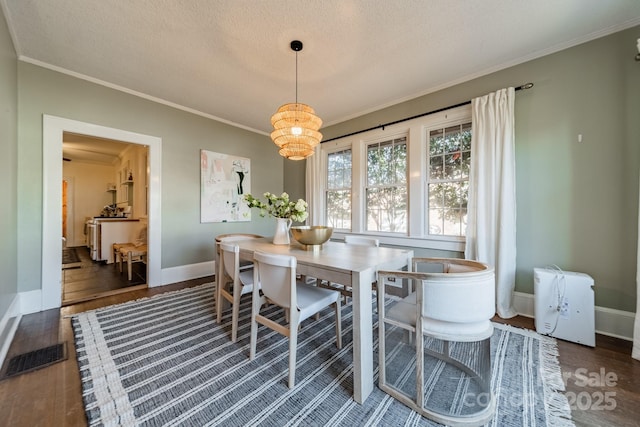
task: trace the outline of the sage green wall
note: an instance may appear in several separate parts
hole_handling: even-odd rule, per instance
[[[154,136],[162,138],[162,269],[214,260],[213,238],[218,234],[236,232],[251,232],[272,235],[273,221],[253,214],[253,222],[200,224],[200,149],[251,158],[250,180],[252,193],[261,194],[266,191],[277,192],[283,189],[282,159],[268,137],[169,107],[27,63],[18,62],[18,135],[18,242],[18,271],[19,291],[29,291],[41,288],[42,189],[42,115],[47,114]]]
[[[516,93],[517,265],[516,290],[533,294],[533,268],[556,264],[565,270],[584,272],[595,278],[596,305],[635,312],[636,290],[635,284],[638,216],[638,177],[640,166],[640,62],[635,61],[636,41],[640,36],[640,26],[630,29],[516,66],[339,124],[322,129],[324,140],[380,124],[459,103],[501,88],[534,82],[534,89]],[[578,134],[583,134],[583,142],[578,144]],[[304,173],[298,173],[298,180],[304,179]]]
[[[0,307],[0,320],[4,317],[17,292],[17,217],[15,208],[17,199],[17,174],[16,170],[17,134],[17,59],[2,10],[0,8],[0,183],[0,201],[0,243]]]
[[[290,196],[290,198],[295,199],[301,198],[306,200],[305,177],[305,172],[306,162],[302,161],[284,160],[284,169],[283,173],[284,179],[284,189]]]

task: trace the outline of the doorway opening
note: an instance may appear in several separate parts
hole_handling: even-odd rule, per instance
[[[147,209],[147,231],[146,282],[149,287],[161,285],[161,211],[160,207],[161,189],[161,138],[52,116],[45,115],[43,119],[43,221],[42,244],[42,283],[41,310],[60,307],[62,303],[63,280],[62,269],[62,213],[63,143],[64,133],[80,135],[96,138],[106,141],[110,140],[146,146],[148,150],[147,161],[147,189],[141,189],[145,202],[138,205]],[[79,233],[75,232],[75,243],[79,238]],[[113,269],[113,264],[107,266]]]
[[[62,221],[63,245],[62,268],[62,306],[147,287],[147,265],[145,251],[140,250],[143,245],[146,249],[146,230],[148,214],[147,189],[149,165],[148,146],[65,132],[63,136],[62,166],[63,170],[62,193]],[[119,263],[120,256],[113,252],[113,244],[127,244],[135,246],[136,253],[142,254],[132,259],[130,274],[127,262]]]

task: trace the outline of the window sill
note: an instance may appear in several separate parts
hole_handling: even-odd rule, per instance
[[[369,234],[338,232],[333,232],[332,238],[343,240],[345,235],[355,235],[375,238],[379,240],[381,245],[387,245],[416,248],[464,252],[465,248],[465,242],[464,238],[457,239],[453,238],[449,239],[445,238],[432,238],[400,236],[394,236],[383,234]]]

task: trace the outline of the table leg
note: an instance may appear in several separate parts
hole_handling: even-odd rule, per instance
[[[371,307],[372,301],[372,289],[371,284],[374,278],[373,270],[369,269],[361,272],[352,272],[353,324],[353,351],[354,373],[354,400],[358,403],[362,404],[367,398],[373,390],[373,344],[372,311]]]

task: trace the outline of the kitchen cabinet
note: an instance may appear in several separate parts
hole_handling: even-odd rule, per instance
[[[104,261],[109,264],[114,262],[113,256],[112,245],[116,243],[132,242],[135,236],[135,232],[139,226],[139,220],[135,219],[117,218],[95,218],[95,245],[92,254],[92,259],[99,261]]]

